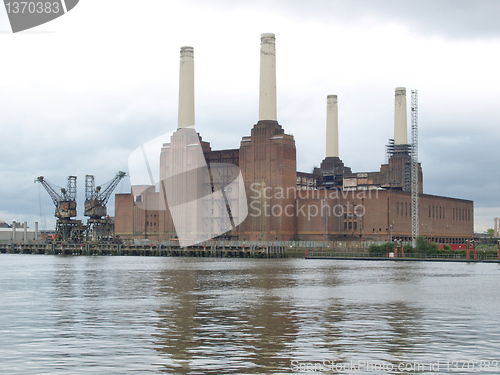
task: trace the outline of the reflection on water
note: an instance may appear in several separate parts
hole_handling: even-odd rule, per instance
[[[88,373],[245,374],[332,373],[336,374],[391,373],[500,373],[498,353],[500,349],[500,293],[498,285],[499,268],[498,264],[471,264],[399,262],[172,258],[120,257],[72,257],[17,255],[1,255],[0,323],[2,360],[0,374],[25,374],[29,373],[74,374]],[[409,363],[426,365],[418,369],[400,371],[396,368]],[[445,366],[461,365],[463,361],[470,361],[468,371]],[[490,361],[489,369],[478,361]],[[368,363],[380,367],[367,368]]]

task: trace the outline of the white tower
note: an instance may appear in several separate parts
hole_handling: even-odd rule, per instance
[[[338,112],[337,95],[327,95],[327,116],[326,139],[326,157],[339,157],[339,151],[338,128]]]
[[[394,144],[399,145],[408,144],[407,131],[407,115],[406,92],[406,88],[402,87],[397,87],[395,90],[395,101],[394,124]]]
[[[270,120],[277,121],[276,88],[276,62],[275,39],[275,34],[271,33],[263,33],[261,37],[260,66],[260,84],[259,107],[259,120]]]
[[[179,97],[178,120],[178,128],[194,128],[195,123],[194,100],[194,51],[193,47],[181,47],[179,83]]]

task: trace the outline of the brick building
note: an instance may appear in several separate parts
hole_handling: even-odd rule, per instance
[[[379,171],[354,173],[338,156],[338,132],[337,97],[331,94],[327,99],[326,157],[313,173],[297,172],[295,140],[278,124],[276,112],[275,45],[274,34],[263,34],[261,40],[261,68],[259,120],[252,128],[250,136],[243,136],[239,149],[215,150],[193,130],[188,141],[181,141],[180,130],[187,128],[194,129],[194,96],[192,58],[192,48],[184,46],[181,52],[181,74],[179,100],[179,129],[161,149],[160,160],[160,184],[156,187],[152,185],[134,186],[132,193],[115,195],[115,233],[124,239],[145,238],[152,240],[177,239],[176,227],[190,225],[215,237],[249,241],[300,240],[389,240],[396,238],[411,241],[412,229],[410,180],[411,164],[410,154],[411,146],[407,142],[406,103],[406,89],[396,88],[394,137],[388,144],[388,164],[382,164]],[[473,201],[423,194],[423,171],[419,164],[419,232],[431,240],[442,243],[458,243],[473,237]],[[176,169],[186,168],[190,161],[181,161],[172,153],[175,146],[186,149],[198,141],[208,177],[199,175],[196,189],[186,182],[172,182],[169,178]],[[236,181],[242,178],[247,200],[245,208],[232,204],[231,189],[226,189],[227,183]],[[165,198],[165,186],[169,184],[168,190],[176,192],[175,208],[167,205],[173,201]],[[183,223],[172,219],[173,210],[184,210]],[[187,209],[190,196],[202,197]],[[222,184],[214,183],[216,173]],[[223,167],[230,164],[240,168]]]

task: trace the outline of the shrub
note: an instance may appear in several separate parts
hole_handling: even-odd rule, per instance
[[[428,241],[426,237],[422,236],[418,236],[416,239],[416,251],[418,252],[427,253],[427,250],[428,252],[430,246]]]
[[[405,254],[409,254],[414,252],[414,250],[413,246],[409,243],[403,246],[403,251],[404,249]]]

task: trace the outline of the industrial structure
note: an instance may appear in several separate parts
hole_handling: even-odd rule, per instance
[[[65,241],[81,241],[84,236],[86,226],[82,224],[81,220],[74,219],[77,215],[77,204],[76,200],[77,186],[77,176],[68,176],[67,188],[57,187],[46,180],[44,176],[40,176],[34,181],[40,183],[45,189],[51,198],[55,206],[56,228],[56,240]]]
[[[227,181],[236,181],[240,172],[246,194],[246,210],[233,211],[231,189],[223,189],[224,201],[208,203],[211,193],[218,192],[211,180],[211,190],[195,192],[206,204],[191,213],[191,221],[198,221],[197,227],[207,226],[207,220],[229,220],[226,233],[215,236],[244,241],[335,240],[391,240],[413,241],[418,233],[439,243],[460,243],[473,237],[473,201],[423,194],[423,170],[418,160],[418,108],[416,91],[412,92],[412,142],[408,143],[406,92],[404,87],[396,87],[394,110],[394,137],[389,140],[387,147],[387,160],[378,171],[354,173],[340,158],[338,131],[338,95],[327,95],[326,138],[326,154],[319,167],[311,173],[297,171],[295,139],[282,128],[277,119],[276,92],[275,35],[267,33],[261,36],[259,106],[259,118],[248,136],[243,136],[239,148],[224,150],[212,150],[209,142],[203,141],[200,135],[194,132],[194,64],[192,47],[182,47],[179,89],[179,108],[178,129],[167,143],[159,150],[161,187],[172,183],[169,177],[180,161],[171,157],[174,147],[186,148],[199,143],[208,171],[215,170],[217,164],[225,163],[237,166],[221,173]],[[175,240],[179,228],[172,218],[172,213],[182,205],[169,206],[164,192],[153,185],[145,185],[127,194],[116,194],[115,199],[115,232],[123,239]],[[186,202],[189,193],[180,193],[179,202]],[[241,212],[249,214],[243,221]],[[210,218],[204,217],[208,211]]]
[[[80,243],[86,241],[108,241],[114,239],[114,220],[107,215],[107,203],[112,193],[118,184],[125,176],[125,172],[119,172],[111,181],[101,186],[95,187],[94,175],[86,175],[86,187],[85,214],[88,218],[86,226],[81,220],[74,219],[77,215],[77,203],[76,199],[77,191],[77,176],[68,176],[67,188],[58,187],[53,184],[48,182],[43,176],[39,176],[35,181],[41,184],[45,189],[51,198],[55,206],[56,228],[54,241]]]
[[[93,175],[86,175],[85,186],[85,214],[88,218],[87,223],[87,240],[98,241],[108,241],[113,239],[114,235],[114,220],[107,215],[107,203],[112,193],[121,180],[125,177],[126,173],[121,171],[112,179],[112,180],[101,186],[95,186],[95,180]]]
[[[419,178],[418,173],[419,169],[418,156],[418,94],[417,90],[412,90],[411,103],[411,130],[412,128],[411,159],[412,163],[411,168],[411,198],[412,196],[411,205],[412,229],[412,246],[416,248],[416,239],[419,235],[419,199],[418,184]]]

